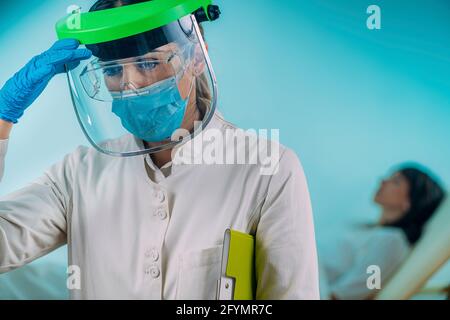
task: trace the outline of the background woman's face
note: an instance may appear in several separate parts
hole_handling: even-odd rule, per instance
[[[382,221],[391,222],[395,221],[402,217],[410,208],[409,189],[409,184],[406,178],[401,173],[397,172],[387,179],[382,180],[380,187],[375,196],[374,201],[384,208],[383,213]]]

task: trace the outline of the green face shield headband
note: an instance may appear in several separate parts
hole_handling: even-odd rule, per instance
[[[217,88],[216,79],[198,23],[218,19],[220,12],[218,7],[211,5],[211,0],[177,0],[129,1],[141,3],[103,9],[102,5],[113,6],[114,1],[99,0],[89,13],[74,13],[59,21],[56,28],[59,39],[74,38],[93,52],[93,57],[75,66],[67,66],[67,72],[72,100],[78,120],[88,140],[99,151],[108,155],[125,157],[153,153],[172,148],[194,137],[208,125],[215,112],[217,100]],[[200,123],[193,127],[183,121],[187,114],[191,114],[196,107],[201,113]],[[181,128],[186,133],[179,133]]]
[[[139,34],[162,27],[180,19],[190,14],[194,14],[198,23],[208,21],[213,21],[219,18],[220,14],[219,8],[211,4],[212,0],[153,0],[145,2],[120,7],[85,13],[74,13],[58,21],[56,25],[56,31],[59,39],[71,38],[76,39],[82,44],[86,45],[111,41],[120,39]]]

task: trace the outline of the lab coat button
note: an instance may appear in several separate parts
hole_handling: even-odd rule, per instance
[[[154,262],[158,261],[159,257],[159,253],[157,249],[150,249],[152,250],[147,250],[145,253],[146,258],[151,258]]]
[[[156,249],[152,249],[150,255],[150,256],[152,259],[152,260],[156,262],[156,260],[157,262],[159,258],[159,254],[157,250]]]
[[[156,266],[152,266],[150,269],[150,273],[153,278],[158,278],[160,274],[160,271],[158,267]]]
[[[157,191],[155,194],[156,199],[160,202],[163,203],[165,200],[165,196],[164,192],[160,191]]]
[[[160,219],[162,220],[166,219],[167,215],[166,211],[163,209],[159,209],[157,213]]]

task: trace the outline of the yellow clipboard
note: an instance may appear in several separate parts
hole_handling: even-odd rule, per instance
[[[255,269],[255,241],[254,236],[233,230],[227,229],[224,235],[221,270],[221,275],[218,281],[217,300],[251,300],[255,299],[256,286]]]

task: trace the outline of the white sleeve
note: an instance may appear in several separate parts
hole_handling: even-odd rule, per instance
[[[1,183],[4,174],[5,164],[5,159],[7,151],[8,144],[8,140],[0,140],[0,181]]]
[[[318,270],[314,228],[310,198],[306,180],[302,167],[296,155],[291,150],[286,150],[280,159],[279,170],[271,179],[266,198],[261,210],[261,214],[256,233],[256,267],[257,289],[256,298],[264,300],[271,299],[319,299]]]
[[[70,209],[70,195],[72,176],[72,161],[70,155],[61,162],[53,166],[42,176],[22,189],[0,198],[0,273],[17,268],[38,258],[66,243],[66,220],[67,214]]]
[[[376,289],[369,289],[367,286],[367,280],[373,274],[368,272],[368,266],[378,266],[380,271],[381,285],[381,290],[386,281],[397,269],[404,260],[409,252],[409,246],[401,230],[392,231],[385,227],[380,227],[380,230],[370,237],[365,247],[363,252],[356,252],[357,255],[351,268],[347,271],[330,286],[330,291],[336,298],[346,300],[353,300],[368,299],[380,291]]]

